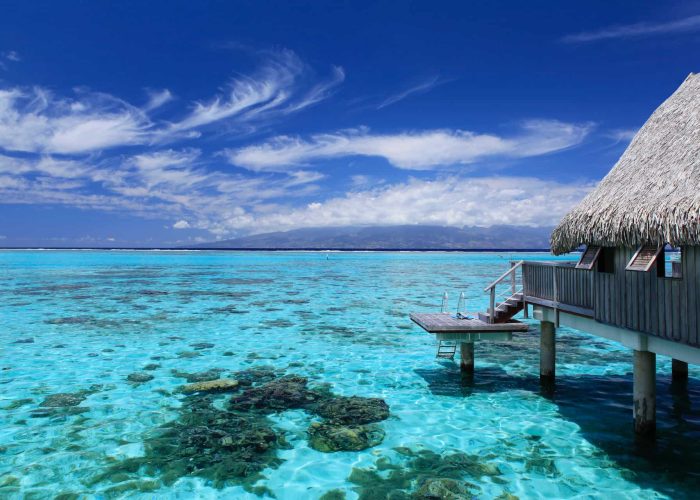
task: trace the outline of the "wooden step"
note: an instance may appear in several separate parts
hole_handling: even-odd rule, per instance
[[[478,319],[481,321],[488,323],[490,322],[490,315],[488,312],[484,313],[485,312],[479,312],[478,314],[477,312]]]

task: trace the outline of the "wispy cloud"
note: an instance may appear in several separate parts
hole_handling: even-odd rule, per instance
[[[196,102],[190,114],[183,119],[170,125],[169,130],[179,131],[192,129],[235,117],[247,122],[279,114],[284,115],[302,110],[329,97],[333,88],[342,82],[345,77],[343,69],[339,67],[333,67],[331,76],[328,80],[315,85],[309,91],[301,93],[298,81],[309,69],[293,51],[285,50],[274,54],[254,75],[233,80],[227,87],[225,91],[206,102]]]
[[[17,89],[0,90],[0,148],[11,151],[45,153],[78,154],[123,145],[141,144],[147,142],[153,130],[153,124],[144,111],[121,100],[105,94],[81,94],[72,99],[57,98],[49,91],[36,87],[28,90]]]
[[[10,61],[17,62],[21,61],[21,57],[20,56],[16,51],[10,50],[11,51],[6,51],[1,54],[3,58]]]
[[[518,158],[541,155],[569,148],[582,142],[593,128],[591,123],[575,124],[551,120],[531,120],[523,123],[518,134],[508,137],[458,130],[433,130],[386,135],[373,135],[365,128],[315,135],[308,140],[295,137],[281,136],[264,143],[227,151],[227,155],[231,163],[255,171],[282,171],[307,165],[311,161],[329,158],[351,156],[381,156],[397,168],[412,170],[429,170],[459,164],[469,164],[488,157],[503,157]]]
[[[602,40],[654,36],[659,35],[700,31],[700,15],[696,15],[668,22],[656,23],[643,22],[634,24],[612,26],[597,30],[568,35],[562,38],[562,42],[573,43],[578,43],[593,42]]]
[[[606,135],[617,143],[624,142],[630,142],[634,137],[637,133],[639,129],[614,129],[609,132]]]
[[[8,62],[17,62],[21,61],[19,54],[15,51],[12,50],[0,52],[0,70],[4,70],[8,69]]]
[[[387,98],[378,105],[376,109],[382,109],[403,100],[412,95],[424,93],[429,91],[439,85],[440,85],[446,82],[441,80],[437,75],[411,86]]]
[[[200,137],[202,128],[212,124],[224,122],[234,129],[300,111],[328,98],[345,77],[342,68],[333,67],[331,76],[325,80],[309,82],[313,72],[292,52],[287,50],[269,55],[255,74],[240,77],[230,83],[224,92],[206,101],[195,103],[185,117],[158,122],[150,113],[174,98],[168,89],[150,92],[148,102],[140,108],[116,97],[102,93],[79,91],[73,97],[59,97],[43,88],[0,88],[0,149],[45,154],[82,154],[123,146],[163,144],[177,139]]]
[[[150,111],[156,109],[173,100],[173,96],[169,89],[163,89],[162,90],[154,91],[152,90],[148,91],[149,98],[148,102],[144,108],[145,111]]]

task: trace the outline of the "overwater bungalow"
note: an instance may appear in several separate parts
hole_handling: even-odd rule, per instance
[[[583,248],[579,262],[513,262],[510,269],[485,289],[490,295],[490,309],[471,321],[444,315],[412,315],[413,320],[440,340],[460,343],[463,370],[472,370],[474,340],[509,338],[510,332],[523,329],[523,324],[513,319],[516,314],[531,307],[533,317],[540,321],[540,376],[545,381],[555,377],[556,327],[563,325],[619,342],[633,351],[634,379],[633,411],[635,430],[641,434],[654,433],[656,425],[656,354],[673,357],[673,378],[681,380],[688,377],[688,363],[700,364],[700,74],[690,74],[683,83],[649,118],[609,173],[585,199],[564,216],[551,235],[551,250],[556,256]],[[507,291],[499,301],[499,289]]]

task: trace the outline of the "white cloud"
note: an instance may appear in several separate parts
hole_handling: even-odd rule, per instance
[[[310,227],[361,225],[435,224],[461,227],[466,225],[487,226],[498,224],[541,226],[554,225],[562,215],[590,191],[592,184],[566,184],[532,178],[503,176],[499,177],[451,177],[429,181],[416,179],[375,189],[348,193],[344,196],[310,203],[300,208],[275,207],[271,209],[263,207],[255,211],[240,211],[231,217],[225,218],[211,228],[221,235],[242,230],[256,233]]]
[[[102,164],[94,166],[45,158],[34,162],[0,156],[0,197],[5,203],[60,204],[86,209],[126,212],[138,216],[157,219],[170,218],[177,222],[171,227],[203,229],[221,237],[237,233],[260,232],[316,226],[416,224],[433,224],[453,226],[507,224],[542,226],[553,224],[589,191],[591,184],[567,184],[524,177],[475,177],[453,176],[431,180],[411,179],[403,183],[385,184],[370,189],[369,178],[359,178],[354,190],[344,195],[326,199],[320,196],[300,206],[293,202],[296,196],[312,197],[318,188],[314,182],[322,175],[304,170],[295,177],[263,174],[252,177],[205,170],[198,165],[199,153],[193,150],[179,151],[168,150],[125,159],[121,165]]]
[[[8,90],[0,90],[0,148],[12,151],[47,153],[82,153],[122,145],[138,144],[144,142],[152,125],[149,119],[141,110],[113,97],[102,94],[88,94],[76,99],[57,99],[48,91],[36,87],[29,90],[12,89]]]
[[[426,92],[445,82],[439,81],[439,76],[434,76],[428,79],[403,90],[387,98],[378,105],[376,109],[381,109],[396,103],[412,95]]]
[[[278,114],[287,114],[301,110],[329,97],[331,89],[341,83],[345,76],[342,68],[334,67],[330,80],[317,84],[299,98],[298,80],[310,70],[293,51],[285,50],[274,54],[253,76],[235,79],[228,86],[225,92],[206,102],[197,102],[188,117],[170,125],[170,130],[181,131],[203,126],[234,117],[238,117],[245,122]]]
[[[18,53],[15,51],[8,51],[0,52],[0,70],[6,70],[8,67],[7,62],[19,62],[21,59]]]
[[[268,59],[254,74],[234,80],[225,92],[205,102],[197,102],[184,117],[167,122],[154,120],[149,113],[173,99],[172,93],[167,89],[149,92],[149,101],[140,108],[108,94],[79,91],[72,97],[58,97],[43,88],[0,88],[0,149],[22,152],[75,155],[97,152],[120,146],[155,145],[181,138],[198,138],[202,133],[194,129],[221,122],[241,127],[300,111],[329,97],[333,89],[345,79],[342,68],[334,67],[330,79],[312,84],[313,73],[291,50],[267,54]]]
[[[369,186],[373,185],[375,186],[384,184],[386,181],[383,179],[368,175],[354,175],[350,177],[351,183],[354,188],[366,188]]]
[[[167,89],[163,89],[158,91],[148,91],[149,100],[144,109],[146,111],[150,111],[158,108],[169,102],[173,99],[172,93]]]
[[[203,229],[218,225],[220,220],[255,207],[272,199],[292,199],[314,193],[318,188],[315,182],[323,178],[323,174],[311,171],[292,172],[286,175],[266,174],[252,177],[240,174],[233,174],[205,168],[201,163],[199,150],[194,149],[180,150],[165,150],[122,158],[104,160],[94,164],[87,161],[59,160],[46,156],[30,159],[0,155],[0,200],[5,203],[59,204],[88,209],[129,212],[134,215],[151,218],[170,218],[187,221],[191,227]]]
[[[617,143],[622,142],[630,142],[638,132],[638,129],[615,129],[610,131],[607,135]]]
[[[696,15],[668,22],[656,23],[649,23],[645,22],[633,24],[613,26],[594,31],[585,32],[568,35],[562,38],[562,42],[575,43],[591,42],[609,39],[619,39],[660,35],[666,34],[683,33],[691,32],[700,30],[700,15]]]
[[[580,144],[594,127],[590,124],[573,124],[550,120],[532,120],[524,123],[519,133],[511,137],[504,137],[458,130],[433,130],[386,135],[373,135],[365,128],[315,135],[306,141],[296,137],[280,136],[268,142],[225,152],[231,163],[255,171],[284,171],[291,167],[304,166],[307,162],[327,158],[350,156],[381,156],[398,168],[413,170],[428,170],[446,166],[471,163],[484,158],[498,156],[516,158],[540,155],[565,149]]]

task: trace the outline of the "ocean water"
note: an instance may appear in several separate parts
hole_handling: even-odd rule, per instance
[[[670,358],[658,357],[658,438],[654,441],[636,440],[631,429],[631,352],[617,344],[563,327],[557,331],[557,383],[554,389],[539,386],[537,322],[531,321],[531,332],[516,334],[510,343],[477,343],[475,377],[465,380],[453,362],[435,360],[436,341],[409,321],[408,312],[439,310],[443,292],[448,290],[454,307],[459,292],[465,292],[469,310],[483,310],[488,302],[482,288],[506,269],[509,259],[552,259],[547,254],[457,253],[1,251],[0,266],[0,498],[218,498],[407,498],[427,479],[448,476],[465,481],[473,498],[693,498],[700,487],[700,423],[698,369],[692,366],[688,387],[674,386],[670,380]],[[262,470],[243,479],[169,469],[168,454],[185,452],[161,437],[173,422],[182,422],[178,432],[186,433],[191,400],[177,390],[186,382],[184,375],[215,369],[224,377],[259,367],[308,378],[309,387],[323,386],[337,395],[383,398],[390,407],[390,418],[378,424],[385,433],[382,443],[362,451],[320,452],[310,447],[307,430],[319,417],[297,408],[275,412],[254,421],[271,429],[284,445],[261,451]],[[70,405],[46,406],[55,394],[73,394]],[[211,408],[224,409],[230,394],[212,398]],[[134,373],[154,376],[140,383],[127,378]],[[138,460],[146,455],[160,464],[160,468]],[[462,462],[456,468],[449,465],[456,456]]]

